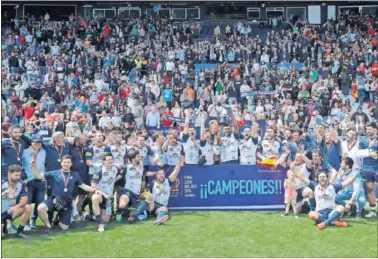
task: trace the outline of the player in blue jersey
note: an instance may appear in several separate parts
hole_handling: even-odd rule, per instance
[[[361,175],[365,182],[366,192],[370,206],[370,211],[364,216],[368,218],[376,216],[376,200],[374,189],[375,182],[378,181],[378,144],[377,127],[377,123],[373,122],[366,125],[366,133],[367,137],[360,140],[359,147],[359,153],[358,151],[359,158],[363,158],[363,161],[361,171]]]

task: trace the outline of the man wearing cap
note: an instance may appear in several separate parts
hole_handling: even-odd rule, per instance
[[[40,203],[45,199],[46,191],[46,181],[37,179],[35,179],[34,175],[31,169],[31,161],[34,160],[38,169],[41,173],[45,173],[46,151],[42,147],[42,138],[38,135],[34,135],[31,139],[31,146],[24,151],[22,158],[23,170],[24,168],[28,180],[27,184],[28,194],[28,203],[30,204],[35,203],[33,214],[29,224],[31,228],[36,228],[36,221],[38,217],[37,208]]]
[[[368,199],[370,206],[370,212],[364,216],[367,217],[376,217],[376,200],[374,189],[374,185],[378,178],[378,146],[377,127],[377,123],[373,122],[366,125],[366,137],[360,140],[359,147],[359,157],[363,159],[361,170],[361,174],[362,178],[366,181],[366,191]]]

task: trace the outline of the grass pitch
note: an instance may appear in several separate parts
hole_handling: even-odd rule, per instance
[[[279,212],[183,212],[171,214],[173,219],[162,226],[152,226],[153,218],[133,225],[112,222],[106,225],[105,233],[98,233],[96,222],[85,222],[75,223],[69,231],[65,233],[55,228],[51,235],[44,236],[40,233],[41,227],[28,233],[33,237],[26,239],[19,239],[9,236],[2,241],[2,257],[34,257],[38,258],[61,257],[160,257],[361,257],[377,257],[377,220],[362,219],[358,220],[345,218],[350,225],[346,228],[339,228],[331,227],[321,231],[302,213],[297,221],[292,215],[285,218],[281,217]]]

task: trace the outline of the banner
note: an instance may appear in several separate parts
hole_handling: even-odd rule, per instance
[[[171,188],[171,194],[168,206],[170,210],[275,210],[284,208],[284,190],[283,183],[286,176],[286,169],[283,168],[273,169],[256,165],[252,166],[230,165],[225,164],[217,166],[183,166],[176,181]],[[173,171],[174,167],[171,166],[166,170],[167,176]],[[157,171],[155,166],[151,166],[149,171]],[[154,177],[149,177],[150,185]]]

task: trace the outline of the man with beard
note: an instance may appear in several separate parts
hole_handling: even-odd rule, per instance
[[[102,168],[95,173],[92,178],[92,188],[96,189],[97,193],[93,194],[91,198],[94,215],[98,224],[98,232],[104,232],[104,224],[110,221],[111,211],[112,202],[111,204],[112,195],[114,191],[114,186],[118,172],[118,168],[113,165],[113,156],[109,153],[105,153],[103,156],[103,164]]]
[[[169,133],[167,136],[167,139],[162,148],[162,150],[165,154],[167,165],[176,165],[178,162],[181,154],[182,156],[183,152],[183,147],[176,139],[174,135]]]
[[[126,156],[127,150],[126,146],[122,144],[122,136],[121,132],[117,131],[116,131],[114,132],[113,133],[113,144],[107,147],[106,152],[110,152],[112,154],[114,161],[114,165],[118,167],[123,166],[126,162]]]
[[[205,157],[206,161],[205,165],[214,165],[217,161],[213,158],[219,154],[219,147],[221,143],[221,138],[220,131],[219,127],[218,130],[216,126],[217,123],[213,121],[210,122],[210,127],[213,127],[211,131],[211,129],[206,129],[205,126],[206,120],[203,120],[201,126],[201,135],[200,148],[201,154]]]
[[[361,170],[362,177],[365,181],[366,185],[366,191],[370,206],[370,212],[364,216],[367,217],[376,217],[376,200],[374,189],[374,185],[377,180],[378,182],[378,144],[377,127],[377,123],[371,121],[366,127],[366,133],[367,137],[360,140],[359,147],[359,157],[363,159]]]
[[[266,136],[264,140],[262,140],[257,149],[257,156],[258,160],[263,161],[266,159],[271,158],[273,157],[278,158],[281,151],[281,143],[280,141],[276,139],[276,128],[271,126],[268,126],[266,132]]]
[[[354,130],[349,130],[346,135],[346,140],[345,140],[341,142],[342,156],[345,157],[350,157],[353,161],[353,169],[359,171],[360,168],[361,170],[362,165],[362,161],[359,157],[358,155],[359,147],[359,141],[357,137],[357,132]]]
[[[107,147],[104,143],[105,139],[105,136],[99,131],[97,131],[93,138],[92,143],[86,150],[85,153],[85,157],[86,163],[89,168],[88,175],[88,180],[90,183],[94,174],[98,169],[102,167],[102,157]],[[90,197],[86,197],[88,198],[84,201],[82,208],[83,210],[87,204],[89,204],[90,214],[93,214]]]
[[[2,141],[1,150],[1,157],[2,163],[1,170],[2,180],[6,180],[8,173],[8,165],[21,165],[23,155],[25,147],[25,142],[21,138],[22,134],[21,127],[16,125],[11,127],[9,131],[10,135],[10,139]],[[16,228],[13,225],[12,221],[8,228],[8,233],[13,234],[17,232]],[[21,178],[25,180],[26,176],[23,171]]]
[[[10,135],[10,139],[8,140],[2,140],[1,151],[1,155],[2,165],[1,167],[2,179],[7,179],[8,167],[10,165],[16,164],[21,165],[21,161],[25,147],[25,143],[24,142],[21,138],[22,134],[21,127],[19,126],[12,126],[9,131]]]
[[[181,168],[184,164],[185,157],[181,155],[179,161],[176,165],[174,170],[167,179],[164,170],[157,171],[156,176],[156,180],[152,181],[150,193],[144,196],[142,201],[138,207],[134,215],[129,218],[129,222],[133,223],[137,220],[138,216],[142,214],[146,210],[150,211],[152,214],[157,215],[157,218],[153,225],[159,225],[163,224],[171,218],[168,215],[168,204],[170,195],[171,187],[176,181],[179,174]]]
[[[230,126],[225,126],[223,129],[224,135],[221,139],[221,160],[223,164],[237,164],[239,156],[238,152],[239,146],[238,148],[239,142],[238,144],[239,136],[239,128],[237,122],[234,117],[232,112],[230,112],[230,115],[232,119],[233,123],[233,132],[231,132],[231,130]]]
[[[148,156],[152,156],[153,158],[153,164],[157,164],[159,160],[158,154],[153,152],[150,147],[146,145],[146,140],[145,136],[141,134],[137,134],[136,145],[135,143],[134,149],[139,152],[139,156],[140,155],[142,159],[141,163],[145,165],[148,164]]]
[[[185,109],[185,121],[182,140],[183,140],[183,145],[185,156],[185,164],[190,165],[198,165],[199,160],[200,156],[200,149],[198,140],[196,140],[196,131],[194,127],[190,127],[191,109],[187,109],[186,111]]]
[[[21,173],[22,169],[19,165],[15,164],[8,167],[7,179],[3,180],[1,185],[2,199],[1,230],[2,228],[1,234],[3,238],[3,230],[7,219],[12,221],[20,216],[20,223],[16,232],[18,237],[22,238],[29,237],[24,234],[24,228],[28,222],[31,214],[31,207],[28,203],[28,193],[26,185],[21,181]]]
[[[140,194],[145,188],[145,183],[146,171],[143,166],[142,157],[139,152],[135,149],[128,150],[127,156],[130,162],[124,169],[122,173],[118,175],[116,181],[121,178],[125,176],[126,183],[123,190],[120,195],[119,204],[119,209],[123,210],[129,207],[134,207],[135,209],[138,205],[138,201],[140,198]]]
[[[340,163],[341,145],[337,133],[334,128],[330,128],[330,130],[325,133],[325,137],[324,138],[319,136],[318,134],[317,139],[320,144],[320,148],[322,152],[323,159],[325,159],[331,166],[337,170],[341,169],[340,168]]]
[[[294,162],[291,161],[285,162],[290,154],[290,149],[291,148],[287,147],[283,155],[276,161],[285,167],[289,167],[293,172],[300,172],[306,179],[310,179],[311,174],[313,166],[311,159],[309,159],[303,150],[298,150],[295,156]],[[310,188],[306,187],[301,180],[296,179],[297,194],[296,207],[298,213],[302,212],[303,200],[306,198],[311,197],[313,193]],[[310,205],[312,211],[315,206],[310,199]]]
[[[252,129],[248,128],[245,128],[243,133],[244,139],[240,140],[238,144],[239,145],[240,161],[240,165],[255,165],[257,160],[256,155],[258,144],[260,140],[260,138],[258,134],[258,128],[257,126],[254,122],[252,125]],[[252,130],[252,135],[251,133]]]
[[[295,176],[299,179],[312,189],[314,193],[316,203],[316,207],[315,211],[309,212],[309,218],[316,222],[319,230],[322,230],[328,226],[347,227],[348,223],[339,221],[340,217],[344,214],[345,208],[341,205],[336,206],[336,202],[337,192],[342,189],[349,185],[352,181],[352,179],[348,179],[340,184],[330,184],[328,178],[327,172],[321,171],[318,176],[319,182],[311,181],[305,177],[301,172],[297,171]]]

